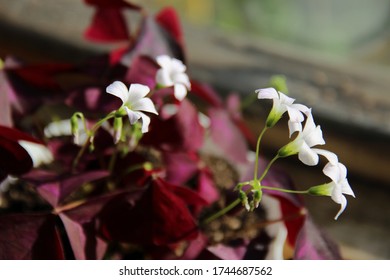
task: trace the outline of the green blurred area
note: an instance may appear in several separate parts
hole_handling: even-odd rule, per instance
[[[268,38],[300,46],[335,54],[348,55],[354,54],[363,56],[366,60],[382,64],[390,64],[390,0],[293,0],[162,0],[137,0],[145,5],[159,8],[169,5],[174,6],[180,13],[184,20],[192,24],[211,26],[223,30],[243,33],[253,36]]]

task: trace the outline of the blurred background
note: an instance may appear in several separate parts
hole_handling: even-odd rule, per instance
[[[320,225],[341,244],[345,258],[356,259],[390,259],[390,42],[390,0],[239,0],[136,0],[131,2],[140,4],[152,14],[164,6],[172,6],[176,8],[183,23],[189,70],[193,78],[212,84],[224,95],[235,91],[244,97],[258,88],[266,87],[274,74],[286,76],[290,96],[311,107],[317,123],[322,126],[327,149],[334,151],[348,168],[348,178],[357,198],[348,198],[348,207],[337,222],[332,220],[339,207],[327,198],[309,197],[307,202],[316,223]],[[0,0],[0,56],[15,55],[29,62],[56,61],[80,62],[94,54],[111,49],[113,45],[101,45],[89,43],[83,39],[83,31],[88,25],[93,12],[92,8],[84,5],[82,0]],[[298,188],[323,182],[324,178],[319,168],[305,167],[294,158],[277,163],[291,174]],[[245,117],[254,134],[259,132],[270,107],[262,107],[256,102],[245,110]],[[264,139],[265,156],[270,156],[287,141],[287,127],[279,126]]]

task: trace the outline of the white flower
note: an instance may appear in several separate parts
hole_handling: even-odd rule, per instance
[[[30,156],[33,162],[33,167],[37,167],[42,164],[47,164],[53,161],[54,158],[51,152],[48,148],[41,144],[36,143],[24,140],[19,140],[18,142],[20,146],[22,146]]]
[[[187,67],[179,60],[175,58],[172,58],[166,55],[156,56],[157,63],[162,67],[157,71],[156,76],[156,80],[157,84],[161,86],[167,87],[174,86],[174,94],[177,100],[181,101],[185,98],[187,94],[187,90],[191,89],[190,81],[188,76],[185,72]]]
[[[121,99],[123,103],[122,108],[126,110],[128,116],[131,124],[136,123],[141,117],[142,121],[142,133],[148,132],[148,128],[150,123],[150,117],[149,117],[140,111],[153,113],[158,115],[154,105],[151,99],[145,96],[149,93],[150,89],[147,86],[139,84],[131,84],[129,90],[127,88],[121,81],[116,81],[106,88],[107,92]]]
[[[313,119],[312,114],[309,112],[307,115],[307,119],[304,127],[302,131],[298,133],[297,137],[291,142],[283,147],[279,151],[279,157],[286,157],[291,155],[298,154],[298,158],[305,164],[310,166],[317,165],[319,160],[319,154],[327,158],[330,163],[336,163],[338,160],[337,156],[333,153],[329,151],[312,147],[317,145],[321,145],[325,144],[320,126],[316,126]]]
[[[288,128],[289,126],[289,134],[290,138],[294,132],[303,130],[301,124],[304,120],[304,114],[310,113],[310,109],[306,106],[301,104],[294,104],[295,99],[289,97],[283,93],[277,91],[273,88],[267,88],[263,89],[259,89],[255,91],[258,95],[258,99],[273,99],[273,106],[269,115],[267,119],[267,126],[272,127],[276,124],[285,112],[287,111],[289,115]]]
[[[330,162],[324,167],[323,171],[325,175],[332,179],[332,182],[318,186],[313,187],[309,189],[309,193],[315,195],[324,195],[331,196],[332,200],[337,203],[341,205],[341,207],[339,211],[335,217],[336,220],[345,209],[347,205],[347,201],[344,195],[345,194],[355,197],[353,190],[352,190],[346,177],[347,175],[347,169],[343,164],[338,162],[334,164]]]
[[[83,121],[80,119],[78,119],[78,129],[77,133],[72,133],[71,119],[64,119],[66,120],[61,120],[50,123],[45,127],[44,132],[45,136],[48,138],[63,136],[69,136],[74,135],[74,142],[75,144],[80,146],[84,144],[88,137],[87,133],[85,130]]]

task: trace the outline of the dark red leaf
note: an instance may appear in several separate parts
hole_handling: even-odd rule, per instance
[[[101,42],[110,42],[125,41],[129,41],[130,37],[126,22],[119,8],[106,7],[104,8],[97,8],[92,20],[91,24],[85,32],[84,36],[88,39],[92,41]]]
[[[57,230],[55,228],[54,223],[55,221],[53,216],[49,214],[13,214],[11,215],[0,215],[0,259],[16,260],[29,259],[63,259],[64,257]]]

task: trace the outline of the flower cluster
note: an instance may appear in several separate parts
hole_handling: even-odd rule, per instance
[[[289,119],[288,121],[289,133],[290,138],[294,132],[298,132],[294,140],[279,149],[276,158],[282,158],[298,154],[299,160],[305,164],[311,166],[319,164],[319,155],[325,157],[328,161],[322,172],[331,179],[331,182],[320,186],[315,186],[308,189],[308,193],[314,195],[325,195],[330,196],[337,203],[341,205],[340,210],[335,217],[336,220],[346,207],[347,201],[344,195],[345,194],[355,197],[346,177],[347,173],[346,167],[338,161],[337,155],[330,151],[323,149],[316,148],[316,146],[325,144],[322,131],[320,126],[315,124],[311,109],[304,105],[294,103],[294,99],[287,96],[283,93],[272,88],[265,88],[256,90],[259,99],[273,99],[273,106],[266,120],[266,128],[271,128],[279,121],[284,113],[288,111]],[[303,129],[302,122],[306,119]],[[258,188],[253,188],[258,192]],[[255,182],[258,179],[254,178]]]

